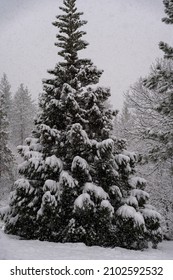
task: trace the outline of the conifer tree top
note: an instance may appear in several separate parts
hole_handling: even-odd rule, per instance
[[[59,29],[59,35],[58,33],[56,37],[57,37],[58,41],[55,45],[60,48],[62,48],[63,49],[57,53],[64,58],[65,62],[68,66],[72,65],[76,64],[75,63],[78,59],[78,51],[85,49],[88,44],[88,43],[81,39],[84,34],[85,36],[86,32],[78,30],[81,28],[79,27],[81,27],[87,23],[87,21],[83,20],[80,19],[80,16],[84,14],[81,12],[77,12],[77,9],[75,5],[76,4],[76,0],[64,0],[63,2],[65,7],[60,7],[60,8],[64,13],[65,14],[56,16],[57,20],[57,21],[53,22],[53,25],[58,27]]]

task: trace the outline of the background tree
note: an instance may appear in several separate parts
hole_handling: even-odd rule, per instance
[[[24,158],[24,162],[19,167],[20,174],[25,177],[14,182],[16,189],[12,195],[8,214],[6,216],[5,232],[15,234],[28,238],[36,238],[64,242],[83,242],[89,245],[114,246],[123,246],[129,248],[143,248],[150,240],[155,247],[162,237],[160,225],[160,214],[147,204],[149,196],[144,190],[146,183],[144,179],[134,176],[136,159],[135,154],[127,151],[123,140],[119,140],[110,136],[113,124],[113,117],[115,113],[104,105],[110,95],[110,90],[99,86],[92,86],[97,84],[102,73],[89,59],[80,59],[77,53],[86,48],[87,44],[82,38],[85,33],[79,29],[87,22],[80,18],[82,13],[77,12],[76,0],[63,0],[64,6],[60,8],[64,14],[56,16],[57,20],[53,23],[59,30],[58,41],[55,45],[60,49],[58,53],[63,59],[54,69],[47,71],[54,76],[44,81],[44,90],[39,102],[40,113],[36,121],[35,131],[32,136],[26,140],[27,146],[19,146],[19,151]]]
[[[0,199],[4,194],[5,190],[9,184],[9,180],[10,182],[12,180],[13,172],[12,167],[13,169],[13,156],[11,151],[8,146],[9,126],[8,118],[7,118],[9,106],[10,97],[9,92],[9,85],[7,81],[6,75],[4,75],[1,81],[0,88]]]
[[[144,86],[152,91],[154,91],[157,96],[157,102],[153,110],[160,114],[160,118],[164,119],[164,125],[161,126],[161,130],[157,131],[149,131],[150,135],[153,136],[153,139],[157,139],[160,143],[164,145],[164,150],[162,154],[163,160],[168,158],[172,159],[173,155],[173,134],[172,132],[173,126],[173,81],[172,77],[173,71],[173,60],[172,62],[173,54],[173,48],[166,43],[161,41],[159,44],[160,49],[163,50],[165,59],[162,64],[162,61],[158,61],[155,67],[148,77],[144,81]],[[165,0],[163,1],[165,8],[165,12],[167,16],[161,20],[167,24],[173,24],[173,5],[172,0]]]
[[[11,140],[12,144],[16,146],[24,144],[25,138],[30,135],[34,126],[34,118],[36,114],[36,109],[35,105],[27,88],[25,88],[23,84],[21,84],[13,98],[12,102],[12,106],[11,133]]]
[[[166,43],[160,42],[159,47],[164,53],[164,59],[157,60],[155,64],[152,67],[150,73],[146,79],[140,79],[130,90],[126,97],[126,101],[133,115],[133,126],[129,128],[126,126],[125,130],[127,138],[130,137],[131,145],[136,147],[141,154],[142,152],[145,163],[149,163],[146,166],[142,166],[141,170],[141,174],[148,173],[149,185],[151,192],[153,202],[160,210],[164,215],[166,219],[166,224],[171,236],[173,236],[173,220],[172,216],[173,210],[172,198],[173,192],[173,180],[172,176],[173,158],[173,81],[173,64],[172,60],[173,56],[173,48]],[[166,17],[161,20],[168,24],[173,24],[173,4],[172,0],[163,1],[165,8]]]
[[[159,47],[164,53],[164,63],[157,63],[156,67],[144,81],[144,86],[148,89],[155,92],[157,96],[157,101],[154,108],[155,112],[160,114],[161,123],[160,130],[149,130],[148,132],[154,141],[158,141],[159,145],[152,151],[152,156],[156,156],[159,155],[158,159],[167,163],[167,166],[171,168],[171,179],[169,182],[169,186],[172,187],[172,183],[173,181],[172,177],[173,157],[173,81],[172,77],[173,71],[173,48],[166,43],[160,41]],[[167,16],[161,20],[167,24],[173,24],[173,4],[172,0],[164,0],[165,12]],[[170,208],[173,213],[173,204],[170,202]],[[167,198],[168,197],[172,197],[172,192],[167,194]],[[172,224],[172,229],[173,227],[173,221],[171,218]],[[173,229],[172,230],[172,236],[173,234]]]
[[[0,87],[0,91],[2,95],[3,93],[4,97],[4,109],[7,115],[7,117],[10,124],[11,118],[12,101],[11,90],[10,92],[11,87],[8,81],[7,75],[4,73],[1,80]]]
[[[153,151],[157,145],[164,148],[163,142],[162,145],[147,133],[149,129],[154,129],[158,132],[161,128],[165,121],[158,112],[152,109],[155,105],[157,95],[147,89],[143,86],[143,80],[141,79],[131,87],[125,98],[124,108],[115,121],[113,134],[126,140],[128,145],[128,150],[135,150],[138,156],[139,163],[136,168],[140,176],[145,178],[148,181],[146,189],[150,194],[150,201],[159,211],[164,216],[165,222],[163,219],[164,232],[167,237],[172,238],[173,234],[173,206],[172,202],[173,194],[173,181],[171,169],[172,162],[170,159],[164,160],[158,160],[159,156],[159,150],[158,151],[157,156],[153,157]],[[161,148],[160,152],[162,152]]]

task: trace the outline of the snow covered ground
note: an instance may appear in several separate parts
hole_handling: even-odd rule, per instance
[[[88,247],[81,243],[71,244],[73,243],[67,243],[63,244],[50,242],[43,242],[36,240],[20,240],[18,237],[4,234],[0,229],[0,259],[3,260],[41,260],[109,260],[146,260],[173,260],[173,241],[165,241],[158,245],[158,249],[152,249],[152,248],[142,251],[137,251],[129,250],[117,247],[113,249],[109,248],[103,248],[95,246],[91,247]]]

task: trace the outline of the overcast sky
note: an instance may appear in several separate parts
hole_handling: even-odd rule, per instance
[[[87,19],[88,23],[83,29],[88,32],[85,38],[90,44],[88,48],[83,53],[83,57],[91,58],[98,68],[103,69],[104,73],[101,79],[101,84],[105,86],[111,87],[111,100],[114,108],[121,108],[123,101],[123,94],[140,76],[144,77],[148,74],[150,66],[157,57],[162,57],[162,52],[158,49],[158,44],[161,40],[173,44],[173,27],[165,24],[161,22],[161,18],[165,15],[162,0],[77,0],[77,5],[80,11],[84,12],[83,19]],[[0,78],[5,71],[12,86],[12,92],[15,92],[20,83],[24,83],[28,88],[34,99],[37,99],[39,93],[42,92],[42,79],[49,76],[46,72],[47,69],[52,69],[58,61],[57,49],[54,45],[57,30],[51,23],[59,12],[58,7],[62,5],[63,0],[0,0]]]

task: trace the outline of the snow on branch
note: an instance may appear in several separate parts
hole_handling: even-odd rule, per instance
[[[32,168],[33,166],[34,170],[37,170],[38,172],[38,169],[41,165],[42,169],[44,167],[44,163],[42,155],[42,153],[37,153],[39,152],[35,153],[34,153],[32,158],[30,158],[28,162],[31,166]]]
[[[144,217],[145,218],[147,219],[148,218],[154,219],[161,220],[162,216],[156,211],[152,209],[146,208],[144,209],[142,209],[140,210],[142,214]]]
[[[36,138],[29,137],[25,139],[26,144],[29,146],[29,150],[32,151],[36,151],[41,152],[42,150],[42,146],[39,142],[39,140],[40,139]]]
[[[149,194],[146,192],[142,190],[138,189],[135,189],[131,191],[131,195],[135,197],[136,197],[136,198],[139,202],[142,198],[145,202],[146,201],[149,199]]]
[[[99,143],[98,142],[98,147],[100,151],[104,153],[110,151],[108,152],[112,152],[113,150],[114,145],[114,141],[113,140],[109,138],[110,139],[106,139]]]
[[[142,188],[143,190],[146,186],[147,182],[144,178],[138,177],[133,177],[129,179],[128,182],[131,187],[135,189],[138,188]]]
[[[56,172],[59,171],[60,173],[63,167],[62,161],[54,155],[51,156],[46,158],[45,162],[45,166],[51,169],[52,170],[54,171],[52,172]]]
[[[67,171],[62,171],[60,174],[59,182],[60,186],[64,186],[64,185],[69,187],[70,188],[74,188],[76,186],[77,182]]]
[[[120,198],[122,198],[122,194],[119,187],[115,185],[114,185],[110,187],[110,192],[114,195],[116,195]]]
[[[129,157],[133,164],[134,163],[137,161],[137,156],[135,152],[131,152],[126,150],[123,150],[123,153],[124,155]]]
[[[75,157],[74,157],[71,168],[72,172],[78,171],[79,173],[83,172],[81,173],[84,174],[87,176],[87,180],[91,180],[91,177],[89,171],[89,166],[85,159],[81,158],[83,157],[77,156]]]
[[[109,196],[105,191],[104,191],[102,187],[96,186],[95,184],[88,182],[89,183],[85,183],[83,190],[84,193],[89,193],[94,195],[95,197],[96,198],[101,200],[105,200],[110,197]]]
[[[65,83],[64,82],[63,87],[61,93],[61,99],[66,100],[68,94],[70,93],[75,94],[76,92],[76,90],[72,88],[69,84]]]
[[[88,162],[87,164],[86,160],[79,156],[75,156],[72,163],[72,168],[71,166],[72,172],[75,168],[76,170],[76,167],[80,167],[81,169],[86,170],[88,169]]]
[[[40,128],[41,132],[45,135],[49,136],[53,138],[58,138],[60,137],[60,133],[57,129],[53,128],[50,128],[48,125],[42,124],[41,123]]]
[[[24,178],[20,179],[17,179],[19,180],[15,181],[14,185],[15,189],[25,190],[24,191],[26,192],[24,193],[31,194],[34,190],[34,188],[32,187],[27,179],[23,179]]]
[[[18,151],[21,156],[24,157],[27,152],[29,151],[29,147],[27,146],[22,145],[18,145],[17,148]]]
[[[77,208],[85,209],[86,206],[94,206],[94,202],[92,200],[91,202],[90,195],[88,193],[84,193],[80,195],[79,195],[77,199],[75,200],[74,205],[74,206],[75,211]]]
[[[91,143],[86,132],[83,129],[81,125],[82,124],[76,123],[74,124],[73,124],[68,134],[69,140],[69,141],[72,145],[76,140],[77,139],[78,139],[85,144],[87,144],[91,145]]]
[[[115,158],[116,162],[120,165],[125,165],[129,164],[130,160],[130,157],[123,154],[119,154],[115,156]]]
[[[48,179],[49,180],[46,180],[43,187],[43,191],[45,192],[50,191],[52,193],[56,193],[59,189],[59,185],[56,181]]]
[[[136,198],[137,197],[135,197],[131,195],[132,196],[130,196],[125,199],[124,200],[124,201],[127,205],[132,206],[136,208],[138,207],[138,202]]]
[[[113,215],[114,211],[114,209],[110,202],[106,199],[104,199],[103,201],[102,199],[100,206],[103,208],[105,208],[109,210],[111,217]]]
[[[126,204],[118,208],[118,210],[116,212],[117,215],[122,217],[123,218],[127,219],[132,218],[136,225],[141,226],[141,225],[145,225],[144,219],[141,213],[136,211],[134,207],[130,206],[129,206]]]

